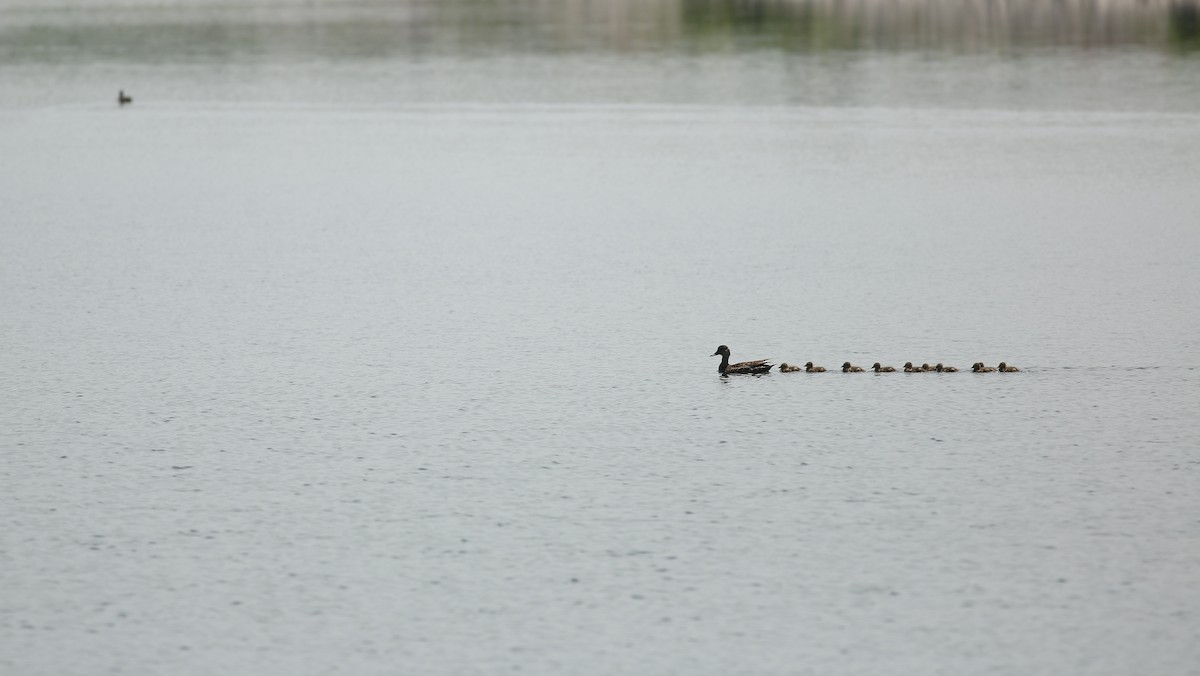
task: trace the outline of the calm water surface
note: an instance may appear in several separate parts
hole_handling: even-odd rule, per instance
[[[171,673],[676,673],[1193,674],[1200,661],[1200,431],[1198,182],[1200,70],[1185,4],[1110,5],[1084,22],[1075,4],[1051,14],[1017,2],[1002,23],[929,2],[832,10],[829,3],[255,3],[72,3],[51,8],[4,0],[0,23],[0,671],[22,674]],[[1020,374],[787,374],[719,379],[711,352],[724,342],[735,358],[823,364],[1015,362]],[[123,110],[112,99],[122,86],[137,99]]]

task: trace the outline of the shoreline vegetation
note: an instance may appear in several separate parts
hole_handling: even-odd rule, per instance
[[[79,0],[49,3],[20,0],[0,3],[0,62],[113,58],[121,61],[262,58],[303,55],[339,60],[360,58],[431,57],[447,54],[478,56],[518,53],[665,53],[696,54],[746,49],[801,53],[848,50],[991,53],[1047,48],[1105,49],[1134,47],[1181,55],[1200,53],[1200,0],[781,0],[565,0],[549,3],[527,0],[506,0],[490,3],[419,0],[397,3],[342,1],[260,0],[240,6],[214,0],[185,0],[165,4],[158,0]]]

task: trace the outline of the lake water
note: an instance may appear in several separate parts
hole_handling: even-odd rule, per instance
[[[1200,264],[1200,53],[1194,4],[1164,3],[783,2],[217,3],[0,0],[0,673],[25,675],[170,673],[1195,674],[1200,661]],[[1015,363],[1016,374],[795,374],[718,378],[718,344],[743,358],[803,364]],[[136,100],[118,109],[118,88]]]

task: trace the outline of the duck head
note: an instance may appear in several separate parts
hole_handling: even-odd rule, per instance
[[[720,345],[715,352],[710,356],[722,356],[727,357],[730,355],[730,351],[728,347],[724,345]]]

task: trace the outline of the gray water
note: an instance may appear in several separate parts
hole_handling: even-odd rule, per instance
[[[97,3],[41,5],[3,0],[0,14],[0,671],[6,674],[427,673],[1195,674],[1200,663],[1200,431],[1200,265],[1200,63],[1185,4],[1010,3],[1003,22],[971,3],[532,3]],[[1017,363],[1016,374],[840,374],[844,362]],[[739,359],[819,363],[831,373],[719,378],[713,350],[722,343]],[[132,107],[115,106],[117,88],[135,95]]]

